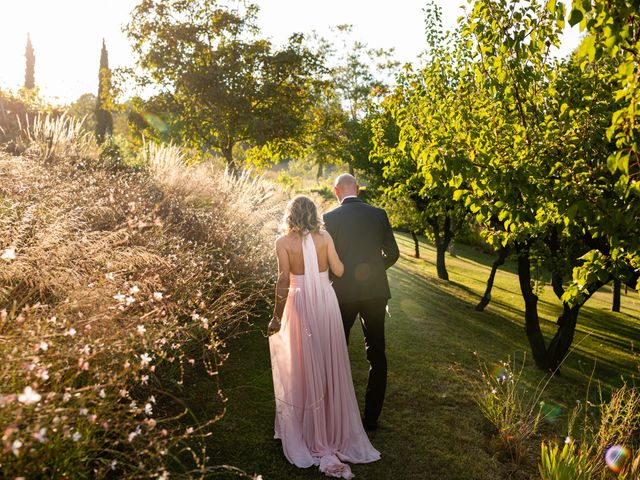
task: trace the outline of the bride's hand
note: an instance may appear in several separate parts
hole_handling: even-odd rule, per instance
[[[278,332],[279,331],[281,326],[280,321],[277,317],[274,316],[271,320],[268,326],[268,336],[270,336]]]

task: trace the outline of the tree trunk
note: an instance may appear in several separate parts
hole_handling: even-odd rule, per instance
[[[316,179],[316,180],[320,180],[321,176],[322,177],[324,169],[324,165],[322,162],[318,162],[317,168]]]
[[[565,358],[569,351],[573,341],[579,313],[581,308],[591,296],[605,284],[605,282],[596,282],[596,283],[585,286],[590,293],[577,304],[571,306],[563,301],[563,312],[557,321],[558,329],[550,343],[546,354],[547,358],[546,365],[549,371],[556,372]],[[552,283],[553,291],[560,300],[564,293],[564,289],[562,285],[562,276],[555,271],[552,275]]]
[[[227,166],[227,168],[230,174],[236,175],[238,174],[238,170],[234,159],[233,158],[232,151],[233,147],[231,146],[232,147],[222,149],[222,153],[225,159]]]
[[[448,273],[446,267],[445,254],[452,239],[451,222],[449,215],[445,215],[445,219],[443,231],[441,231],[437,218],[431,220],[431,224],[434,231],[435,242],[437,254],[436,259],[436,265],[438,278],[448,281],[449,279]]]
[[[483,296],[481,300],[475,308],[476,311],[484,311],[485,308],[489,303],[491,299],[491,293],[494,281],[498,268],[504,264],[508,255],[509,251],[508,247],[502,247],[499,252],[498,256],[492,265],[492,269],[490,275],[488,279],[486,288]]]
[[[613,293],[612,312],[620,312],[621,304],[621,281],[618,279],[614,279],[613,284]]]
[[[531,284],[531,267],[528,248],[527,245],[518,247],[518,273],[520,288],[525,304],[525,331],[532,350],[535,363],[541,369],[546,370],[546,348],[544,338],[541,331],[537,309],[537,304],[538,298],[534,293]]]
[[[351,162],[350,161],[348,165],[349,169],[349,174],[353,176],[354,175],[355,175],[354,167],[353,166]]]
[[[420,258],[419,240],[415,232],[411,230],[411,234],[414,242],[415,252],[415,258]]]
[[[552,372],[556,372],[569,351],[574,338],[575,330],[579,311],[582,304],[570,308],[566,302],[563,306],[563,312],[557,321],[558,327],[556,333],[550,343],[547,353],[547,369]]]

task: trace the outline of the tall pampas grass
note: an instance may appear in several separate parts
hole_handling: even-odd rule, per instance
[[[39,113],[32,120],[27,115],[24,125],[18,120],[21,131],[21,142],[28,154],[36,156],[47,162],[63,159],[85,157],[95,152],[97,148],[93,134],[83,128],[84,119],[75,119],[64,114],[56,115]]]
[[[25,129],[26,155],[17,158],[0,153],[0,320],[0,426],[0,469],[7,478],[158,478],[170,472],[173,478],[196,477],[206,470],[207,455],[202,440],[214,418],[198,424],[178,400],[185,381],[195,375],[214,375],[225,358],[225,338],[236,333],[268,295],[273,273],[272,241],[284,198],[267,180],[247,174],[235,177],[210,164],[188,166],[188,152],[176,146],[146,145],[142,157],[145,168],[109,170],[98,162],[90,142],[71,120],[42,118]],[[214,391],[207,401],[222,404]]]

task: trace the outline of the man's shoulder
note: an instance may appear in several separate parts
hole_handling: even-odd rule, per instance
[[[337,205],[337,206],[326,212],[322,215],[324,219],[333,217],[338,214],[339,214],[339,212],[342,208],[344,206],[340,205]]]

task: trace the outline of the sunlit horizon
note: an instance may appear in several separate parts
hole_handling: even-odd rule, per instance
[[[3,27],[0,31],[0,41],[3,47],[0,51],[0,89],[16,91],[24,82],[25,60],[24,56],[27,34],[31,37],[36,56],[35,79],[41,93],[48,101],[58,104],[70,103],[85,93],[96,93],[99,58],[103,37],[106,41],[111,68],[132,66],[134,61],[129,42],[121,28],[128,22],[131,11],[140,0],[62,0],[55,1],[35,0],[3,4]],[[278,44],[283,42],[294,32],[308,33],[314,30],[328,36],[331,25],[354,24],[354,37],[376,48],[395,48],[397,60],[403,63],[416,61],[424,46],[424,0],[405,0],[401,6],[382,1],[353,0],[349,2],[338,0],[328,0],[322,3],[304,3],[293,0],[258,0],[261,10],[259,19],[263,34]],[[452,29],[466,1],[437,0],[443,9],[444,28]],[[577,46],[580,36],[577,28],[566,29],[559,55],[563,56],[569,53]]]

